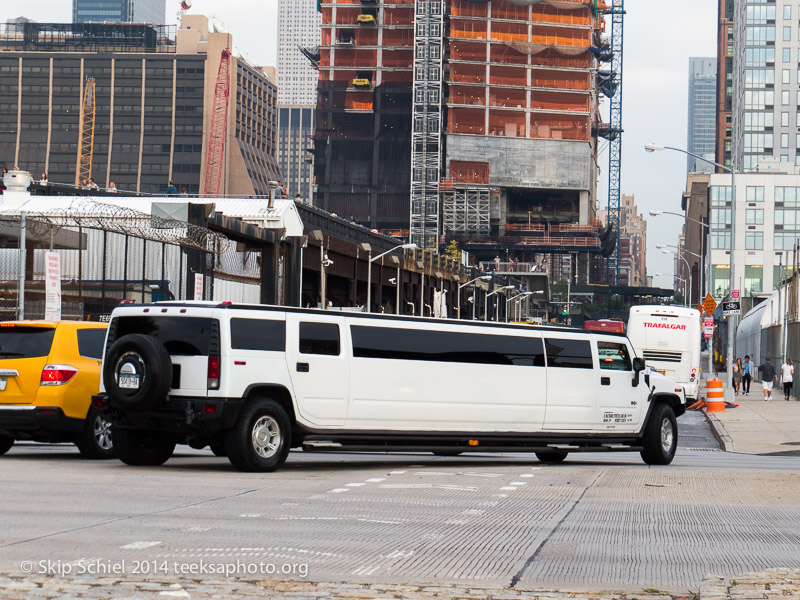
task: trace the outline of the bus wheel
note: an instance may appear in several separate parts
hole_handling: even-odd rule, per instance
[[[442,449],[440,450],[436,450],[432,452],[435,456],[446,457],[450,457],[459,456],[463,451],[452,449],[454,450],[446,449]]]
[[[650,465],[667,465],[671,463],[674,457],[677,446],[677,439],[678,431],[676,419],[672,409],[668,404],[659,403],[654,408],[646,427],[643,439],[643,448],[640,454],[644,462]]]
[[[564,461],[568,455],[568,451],[550,451],[548,452],[537,452],[535,453],[538,460],[543,463],[560,463]]]

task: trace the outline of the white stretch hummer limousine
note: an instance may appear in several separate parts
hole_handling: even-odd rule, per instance
[[[225,303],[165,302],[146,305],[122,305],[113,311],[106,341],[101,392],[94,400],[112,422],[115,447],[121,460],[130,465],[158,465],[169,459],[177,443],[210,449],[244,471],[272,471],[282,466],[291,448],[346,451],[428,451],[449,456],[467,452],[534,452],[542,462],[561,462],[572,451],[638,451],[647,464],[670,464],[675,453],[678,433],[676,419],[686,408],[684,389],[645,366],[625,336],[555,328]]]

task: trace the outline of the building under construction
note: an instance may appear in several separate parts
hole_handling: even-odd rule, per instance
[[[581,252],[582,273],[588,273],[589,253],[601,251],[599,224],[595,219],[598,133],[604,133],[599,116],[599,91],[614,93],[608,87],[613,78],[604,62],[610,60],[604,33],[606,5],[592,0],[322,0],[322,40],[316,56],[319,69],[318,104],[314,149],[317,206],[374,228],[399,231],[421,246],[431,247],[454,238],[478,259],[499,254],[530,261],[542,254]]]
[[[268,181],[280,178],[276,156],[277,114],[277,87],[263,72],[230,52],[234,43],[231,33],[216,30],[208,18],[201,15],[183,15],[182,28],[176,32],[174,26],[127,23],[40,23],[25,21],[0,24],[0,72],[4,81],[0,91],[0,166],[30,171],[35,177],[44,172],[52,183],[78,184],[93,178],[101,189],[113,182],[119,190],[162,195],[171,179],[179,192],[246,195],[268,193]]]

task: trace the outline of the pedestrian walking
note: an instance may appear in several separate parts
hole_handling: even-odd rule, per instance
[[[777,373],[775,367],[771,362],[770,357],[766,357],[765,362],[758,367],[761,377],[762,385],[764,393],[764,400],[767,401],[772,399],[772,392],[774,384],[777,382]]]
[[[751,363],[749,355],[746,355],[742,367],[742,388],[745,396],[750,396],[750,385],[752,380],[753,370],[753,363]]]
[[[742,363],[741,358],[737,358],[732,366],[733,382],[733,386],[735,394],[739,394],[742,382]]]
[[[787,357],[786,362],[782,365],[781,369],[785,400],[788,401],[790,400],[793,381],[793,375],[794,371],[792,359]]]

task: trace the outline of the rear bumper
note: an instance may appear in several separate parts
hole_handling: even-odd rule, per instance
[[[234,426],[244,402],[243,398],[202,398],[180,397],[174,398],[159,406],[157,410],[137,411],[120,406],[106,394],[100,394],[92,397],[93,405],[101,402],[107,419],[116,427],[147,430],[178,434],[197,434],[212,437]]]
[[[0,405],[0,433],[14,437],[33,438],[49,437],[40,435],[46,433],[76,435],[84,432],[85,420],[65,416],[63,410],[58,407],[47,407],[27,405]]]

